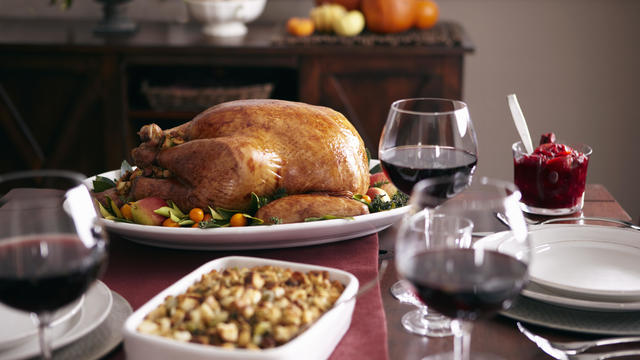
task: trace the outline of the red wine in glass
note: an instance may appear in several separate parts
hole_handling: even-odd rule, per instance
[[[387,118],[381,134],[378,153],[382,168],[391,182],[401,191],[411,196],[411,208],[416,209],[435,209],[465,189],[469,184],[477,163],[477,139],[467,104],[458,100],[435,98],[409,98],[395,101],[391,104]],[[412,333],[439,337],[453,335],[453,330],[447,325],[449,321],[434,311],[429,314],[422,309],[420,317],[415,313],[411,318],[416,320],[403,322],[404,328]],[[392,285],[390,290],[393,296],[400,299],[411,293],[407,282],[399,281]],[[420,181],[429,182],[421,188],[420,204],[414,200],[413,187]]]
[[[19,310],[30,311],[37,324],[42,359],[50,359],[52,355],[50,343],[46,333],[54,311],[80,298],[90,285],[100,274],[106,263],[108,238],[99,220],[98,213],[82,174],[64,170],[51,170],[47,169],[0,174],[0,302]]]
[[[444,249],[426,250],[408,259],[405,276],[415,288],[419,297],[430,307],[451,318],[467,320],[473,320],[491,315],[509,305],[511,301],[522,290],[527,278],[527,265],[513,257],[506,254],[488,250],[476,250],[468,248],[448,248]]]
[[[473,181],[464,192],[439,207],[431,217],[440,216],[447,218],[467,218],[475,224],[485,224],[493,222],[496,214],[508,214],[505,224],[508,229],[500,246],[494,246],[472,235],[470,241],[459,241],[454,237],[433,235],[443,231],[429,233],[424,230],[431,230],[431,225],[426,221],[430,216],[431,209],[423,207],[405,216],[397,234],[395,249],[396,268],[401,278],[409,283],[416,294],[426,306],[450,318],[454,329],[454,352],[446,354],[423,358],[431,360],[446,358],[461,360],[470,360],[471,331],[475,320],[490,316],[500,310],[508,308],[517,297],[528,280],[528,269],[532,253],[525,219],[520,208],[520,193],[514,184],[500,180],[474,176]],[[432,179],[419,181],[412,195],[412,205],[425,203],[420,200]],[[492,358],[474,352],[474,358]]]
[[[439,146],[401,146],[389,149],[381,156],[381,166],[387,176],[396,187],[405,193],[410,194],[415,184],[424,179],[438,179],[428,190],[432,204],[424,204],[432,208],[436,207],[458,194],[469,184],[477,163],[476,155],[456,148]]]
[[[51,312],[73,302],[84,294],[89,286],[100,274],[106,260],[106,249],[98,245],[89,249],[75,234],[39,234],[6,239],[0,243],[0,302],[17,309],[34,313]]]

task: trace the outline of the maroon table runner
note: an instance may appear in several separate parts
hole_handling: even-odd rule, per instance
[[[116,236],[112,236],[110,247],[110,257],[107,270],[102,279],[110,288],[123,296],[135,310],[155,295],[204,263],[221,257],[234,255],[259,257],[325,266],[345,270],[355,275],[362,285],[377,275],[378,263],[378,238],[376,233],[367,237],[314,246],[281,249],[238,251],[199,251],[166,249],[147,246],[128,241]],[[354,359],[388,359],[386,320],[378,285],[357,300],[350,328],[331,356],[331,360]],[[121,348],[109,357],[115,359],[125,359],[124,352]]]

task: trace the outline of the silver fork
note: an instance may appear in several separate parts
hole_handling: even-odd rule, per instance
[[[599,217],[582,217],[568,217],[554,218],[542,221],[533,220],[528,218],[524,218],[528,225],[541,225],[548,224],[556,222],[569,221],[600,221],[616,223],[635,230],[640,230],[640,226],[636,225],[631,222],[624,220],[611,218]],[[507,220],[504,215],[500,213],[495,213],[496,218],[506,225],[508,225]]]
[[[524,334],[528,339],[537,344],[539,348],[556,359],[567,360],[601,360],[625,356],[636,355],[640,355],[640,349],[636,350],[626,350],[603,353],[580,354],[583,352],[594,347],[606,345],[634,342],[640,341],[640,337],[636,336],[630,337],[624,337],[608,338],[589,341],[561,342],[553,342],[546,339],[533,333],[527,329],[518,321],[517,326],[520,332]]]
[[[624,357],[634,355],[640,355],[640,350],[624,350],[620,351],[596,354],[587,354],[567,355],[566,360],[600,360],[611,359],[620,357]],[[563,359],[562,357],[558,359]]]

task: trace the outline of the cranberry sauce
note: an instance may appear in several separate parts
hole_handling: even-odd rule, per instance
[[[525,204],[539,208],[556,209],[572,208],[579,204],[584,193],[589,157],[583,153],[563,144],[554,143],[555,135],[549,133],[542,136],[541,143],[532,154],[528,155],[514,151],[514,181],[522,193],[522,200]]]

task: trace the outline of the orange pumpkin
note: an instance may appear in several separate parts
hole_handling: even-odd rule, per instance
[[[361,0],[315,0],[316,5],[321,5],[327,3],[333,3],[342,5],[345,9],[350,10],[360,10]]]
[[[361,7],[366,19],[366,25],[369,30],[380,33],[396,33],[405,31],[409,29],[414,25],[415,15],[416,0],[362,0]]]

